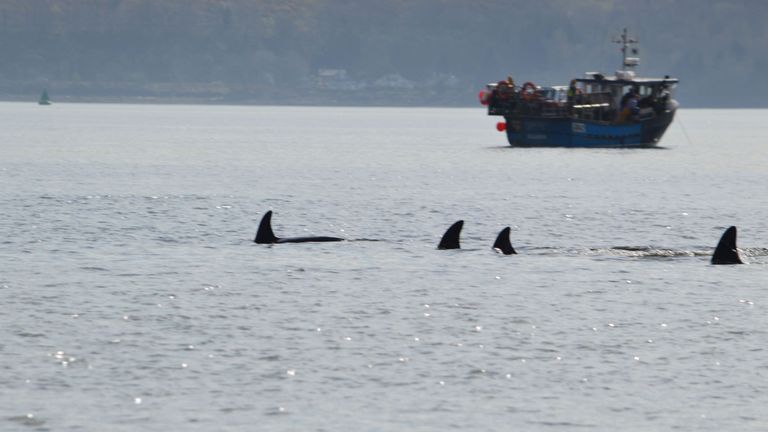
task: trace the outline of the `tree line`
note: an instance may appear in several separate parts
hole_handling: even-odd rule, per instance
[[[309,103],[421,103],[425,105],[472,105],[476,93],[484,84],[512,74],[518,82],[531,81],[545,85],[562,84],[586,71],[613,72],[620,62],[619,46],[610,42],[625,26],[640,39],[641,75],[662,76],[668,73],[681,79],[678,96],[684,106],[764,106],[768,88],[761,75],[768,69],[768,31],[763,23],[768,17],[768,3],[760,0],[714,0],[705,4],[697,0],[388,0],[4,0],[0,7],[0,96],[38,92],[43,85],[73,97],[126,97],[147,96],[193,98],[204,100]],[[320,70],[344,71],[342,82],[322,83],[317,76]]]

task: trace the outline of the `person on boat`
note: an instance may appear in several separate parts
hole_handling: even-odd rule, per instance
[[[508,76],[505,80],[502,80],[497,83],[497,88],[501,90],[502,91],[514,91],[515,89],[515,84],[513,79],[512,76]]]
[[[575,103],[578,96],[582,94],[581,89],[578,88],[576,79],[571,79],[567,93],[567,101],[569,106],[571,106]]]
[[[506,82],[509,88],[514,91],[515,89],[515,83],[512,76],[510,75],[509,75],[506,80]]]
[[[662,83],[656,90],[652,96],[651,102],[648,106],[652,107],[657,113],[664,111],[671,96],[670,90],[666,84]]]
[[[621,99],[620,106],[622,110],[625,109],[630,100],[637,97],[638,93],[638,92],[637,88],[633,86]]]
[[[632,120],[638,114],[640,109],[639,104],[639,95],[637,89],[633,87],[629,92],[622,97],[621,104],[621,109],[620,113],[619,122],[622,123]]]
[[[659,88],[658,91],[658,100],[661,101],[666,104],[666,103],[670,97],[671,93],[668,87],[665,83],[662,83]]]
[[[513,101],[515,93],[515,86],[514,81],[510,75],[506,79],[498,82],[494,91],[492,95],[495,99],[494,100],[500,103],[505,104],[509,104]]]

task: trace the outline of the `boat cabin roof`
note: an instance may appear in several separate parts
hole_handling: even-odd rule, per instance
[[[598,73],[586,73],[592,77],[588,78],[576,78],[576,82],[589,83],[597,83],[623,85],[641,85],[668,84],[672,85],[678,83],[678,79],[667,76],[663,78],[647,78],[633,77],[628,79],[626,78],[621,78],[614,76],[608,76]]]

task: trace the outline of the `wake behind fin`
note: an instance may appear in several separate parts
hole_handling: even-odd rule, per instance
[[[510,238],[510,227],[506,227],[499,233],[497,237],[493,246],[493,249],[505,255],[517,254],[511,243]]]
[[[736,244],[737,234],[737,229],[735,226],[731,226],[723,234],[714,252],[710,263],[716,265],[739,264],[743,264],[738,252]]]
[[[459,220],[449,227],[442,237],[437,249],[441,250],[450,249],[460,249],[460,243],[459,239],[461,231],[462,230],[464,221],[463,220]]]
[[[261,244],[272,244],[277,242],[278,238],[275,236],[271,226],[272,211],[270,209],[263,217],[260,223],[254,242]]]

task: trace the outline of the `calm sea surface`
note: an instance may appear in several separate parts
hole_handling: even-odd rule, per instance
[[[239,107],[0,103],[0,431],[569,431],[578,429],[600,431],[768,431],[768,129],[764,125],[768,110],[682,110],[657,150],[512,149],[481,109]],[[375,241],[265,246],[251,243],[260,218],[271,208],[277,236],[330,235]],[[711,266],[708,259],[724,228],[737,224],[745,266]],[[462,250],[439,251],[435,248],[445,228],[463,218]],[[497,233],[509,224],[519,256],[499,256],[489,249]]]

